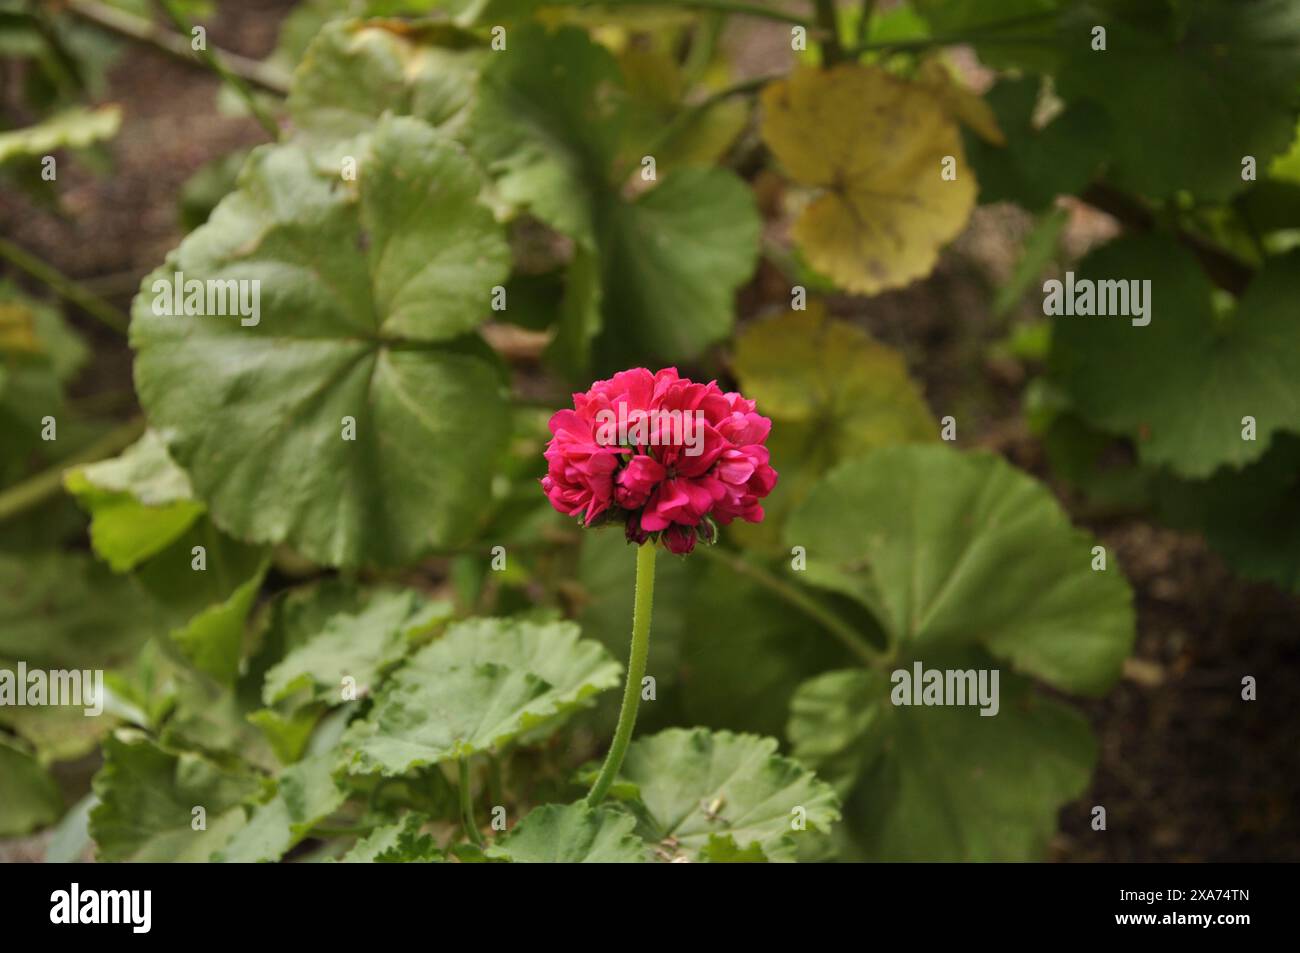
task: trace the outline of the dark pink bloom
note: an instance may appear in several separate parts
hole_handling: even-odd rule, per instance
[[[758,523],[764,515],[760,500],[772,491],[777,479],[765,444],[772,422],[755,412],[755,403],[734,392],[723,392],[714,381],[703,385],[679,376],[674,367],[654,373],[640,367],[619,373],[574,396],[574,409],[558,411],[550,421],[552,437],[545,453],[549,469],[541,484],[553,506],[562,513],[580,517],[586,525],[615,518],[624,521],[629,541],[641,543],[655,534],[675,553],[690,553],[698,536],[713,543],[717,523],[725,525],[736,518]]]

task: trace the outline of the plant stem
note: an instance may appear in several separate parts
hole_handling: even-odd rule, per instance
[[[144,418],[138,417],[112,431],[81,452],[59,463],[37,475],[0,493],[0,524],[42,503],[60,491],[64,472],[71,467],[96,461],[118,453],[137,440],[145,430]]]
[[[641,6],[675,7],[749,16],[797,25],[807,25],[807,17],[737,0],[620,0],[612,5],[608,0],[570,0],[555,5],[577,7],[600,6],[634,7]]]
[[[833,66],[844,58],[844,51],[839,38],[837,14],[835,0],[813,0],[817,22],[824,34],[821,41],[822,65],[826,67]]]
[[[656,543],[652,540],[641,544],[637,551],[636,574],[632,636],[624,694],[614,738],[601,770],[587,797],[587,803],[594,807],[604,798],[617,775],[632,737],[639,705],[642,679],[646,668],[653,601]]]
[[[480,847],[484,846],[484,839],[474,820],[470,791],[470,781],[468,760],[462,756],[458,761],[458,777],[459,799],[463,826],[466,834],[473,843]]]
[[[193,65],[199,65],[188,39],[143,18],[94,0],[66,0],[66,9],[76,16],[109,33],[148,45],[168,55]],[[288,94],[289,77],[281,70],[264,62],[224,51],[218,51],[213,54],[226,70],[269,92],[279,95]]]
[[[217,75],[239,95],[255,118],[273,140],[278,140],[280,135],[279,125],[258,100],[241,77],[230,69],[207,45],[205,41],[201,48],[195,52]],[[173,6],[171,0],[157,0],[157,4],[174,24],[183,36],[190,36],[193,32],[193,28],[184,15]]]
[[[0,256],[15,266],[49,287],[57,294],[77,306],[113,330],[125,334],[130,323],[127,315],[103,299],[82,288],[78,284],[7,239],[0,238]]]
[[[870,22],[874,14],[876,0],[862,0],[860,10],[860,17],[857,28],[856,44],[859,49],[869,41]]]
[[[837,614],[797,587],[765,569],[719,546],[697,547],[696,551],[725,564],[734,571],[751,579],[818,622],[868,667],[878,667],[887,660],[888,655],[869,643],[860,632]]]

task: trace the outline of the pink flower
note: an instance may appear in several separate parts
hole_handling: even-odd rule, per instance
[[[550,419],[552,438],[545,452],[549,470],[540,483],[553,506],[560,512],[581,518],[586,525],[613,519],[623,520],[629,541],[640,543],[657,535],[673,553],[690,553],[699,537],[711,544],[716,536],[715,523],[726,525],[736,518],[758,523],[765,516],[760,502],[778,481],[765,444],[772,422],[755,412],[755,403],[737,393],[721,391],[716,382],[701,384],[679,376],[675,367],[653,372],[639,367],[619,373],[574,396],[574,410],[560,410]]]

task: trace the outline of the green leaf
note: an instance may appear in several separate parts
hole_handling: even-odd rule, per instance
[[[0,836],[21,835],[56,821],[63,812],[63,799],[54,780],[35,758],[0,738]]]
[[[472,163],[456,147],[418,120],[386,118],[377,124],[356,196],[342,184],[313,176],[305,152],[291,145],[255,151],[235,193],[222,202],[207,224],[189,235],[136,297],[132,325],[137,389],[154,425],[167,432],[170,451],[191,475],[217,526],[239,537],[260,542],[287,542],[312,559],[326,564],[403,563],[435,545],[453,544],[472,530],[481,506],[481,489],[506,438],[507,422],[500,378],[481,348],[448,341],[474,327],[487,313],[491,287],[505,278],[508,253],[500,230],[477,198],[482,184]],[[240,317],[154,315],[154,282],[169,286],[176,271],[190,279],[260,280],[264,299],[257,325],[244,326]],[[355,421],[355,439],[344,439],[345,416]]]
[[[537,623],[507,619],[475,619],[451,627],[445,635],[419,652],[385,684],[367,720],[352,723],[345,740],[353,773],[401,774],[416,768],[495,749],[534,730],[549,726],[561,715],[587,704],[592,695],[618,684],[621,668],[597,643],[580,639],[578,628],[571,623]]]
[[[94,550],[116,572],[126,572],[162,550],[188,529],[205,511],[204,505],[194,497],[188,476],[168,456],[163,438],[150,429],[141,438],[118,457],[65,471],[64,484],[91,516],[91,540]]]
[[[93,788],[100,801],[91,813],[90,828],[101,861],[204,862],[246,823],[242,804],[250,801],[262,790],[262,783],[250,775],[227,770],[198,754],[168,752],[137,732],[118,732],[104,744],[104,765],[93,781]],[[193,810],[202,806],[206,829],[195,830],[199,815]]]
[[[985,717],[973,706],[901,707],[890,703],[889,684],[877,674],[832,672],[806,683],[792,704],[791,737],[796,739],[795,757],[838,774],[841,789],[853,787],[845,802],[845,822],[872,861],[1020,861],[1040,858],[1055,827],[1059,808],[1085,791],[1097,753],[1085,719],[1067,706],[1035,695],[1026,682],[1004,672],[999,685],[1000,709],[996,717]],[[926,656],[925,667],[986,668],[993,661],[985,656]]]
[[[981,453],[964,454],[940,445],[882,448],[836,468],[821,481],[786,524],[786,544],[807,547],[807,580],[858,600],[876,614],[895,643],[911,653],[978,643],[1019,670],[1071,691],[1100,695],[1116,680],[1135,636],[1131,592],[1112,556],[1104,571],[1093,571],[1092,537],[1076,529],[1045,487],[995,456]]]
[[[1107,157],[1109,125],[1102,107],[1087,101],[1069,104],[1044,124],[1034,123],[1039,94],[1037,80],[1026,78],[1001,80],[986,96],[1007,141],[1005,146],[992,145],[974,135],[965,135],[966,152],[977,176],[980,203],[1014,201],[1035,212],[1050,206],[1057,196],[1074,194],[1089,184]]]
[[[609,183],[621,135],[622,108],[626,95],[618,65],[613,56],[579,29],[567,26],[548,34],[541,26],[529,24],[510,29],[507,54],[491,56],[480,77],[477,101],[467,131],[468,142],[496,181],[501,197],[590,248],[595,242],[598,200]]]
[[[355,613],[344,612],[330,617],[310,639],[297,646],[267,672],[262,696],[268,705],[306,689],[312,700],[337,705],[344,701],[341,690],[345,676],[354,679],[356,698],[368,697],[383,673],[403,657],[415,639],[450,617],[452,607],[446,602],[427,602],[413,591],[378,592],[366,606]]]
[[[690,723],[777,736],[784,731],[791,696],[803,680],[829,668],[852,664],[853,658],[817,622],[757,583],[738,574],[725,565],[712,562],[690,568],[697,579],[690,598],[681,633],[681,694],[684,719]]]
[[[1043,38],[1055,19],[1054,14],[1062,4],[1061,0],[1001,0],[997,3],[989,3],[984,0],[914,0],[911,4],[930,26],[936,37],[969,37],[979,52],[981,62],[998,68],[1017,67],[1044,69],[1054,65],[1058,54]],[[888,37],[877,37],[873,28],[872,41],[880,41]],[[1083,42],[1088,38],[1085,30]]]
[[[734,293],[751,276],[756,266],[761,224],[750,189],[734,173],[724,169],[682,168],[665,176],[660,184],[628,203],[611,194],[600,207],[599,245],[602,257],[603,329],[595,349],[598,369],[615,369],[643,361],[648,353],[668,361],[692,359],[730,332],[734,319]]]
[[[235,833],[213,859],[222,862],[247,863],[270,862],[278,860],[309,833],[312,828],[339,808],[346,799],[346,795],[332,777],[332,768],[337,759],[332,752],[310,757],[286,769],[279,779],[277,792],[271,800],[255,809],[249,822]]]
[[[669,855],[700,859],[707,847],[711,856],[751,855],[755,845],[772,861],[794,860],[800,839],[824,834],[840,816],[838,800],[831,788],[792,760],[779,756],[775,739],[699,729],[671,729],[635,741],[629,748],[613,793],[618,797],[620,790],[636,790],[631,806],[638,816],[637,833]],[[713,839],[718,837],[732,838],[724,853]]]
[[[22,705],[0,703],[0,723],[28,743],[41,764],[73,760],[96,750],[103,736],[114,727],[116,720],[107,708],[99,715],[86,715],[86,709],[93,707],[90,694],[94,689],[92,671],[90,680],[82,673],[82,705],[61,704]],[[0,658],[0,676],[15,677],[18,671],[17,662]]]
[[[629,98],[616,59],[581,30],[565,27],[549,34],[534,25],[511,28],[509,54],[492,56],[483,72],[466,139],[492,175],[505,202],[527,212],[576,240],[558,332],[549,356],[566,374],[586,376],[590,349],[594,344],[596,366],[603,371],[647,361],[647,354],[661,361],[689,360],[730,332],[735,289],[754,272],[761,224],[749,188],[729,170],[680,167],[662,176],[659,184],[629,201],[621,193],[616,171],[626,136],[624,106]]]
[[[62,148],[85,148],[97,142],[113,138],[119,129],[121,121],[121,108],[113,103],[91,109],[78,107],[66,110],[32,126],[0,133],[0,164],[16,157],[41,157]]]
[[[646,846],[632,833],[637,825],[636,819],[627,813],[607,807],[589,807],[584,800],[568,805],[548,804],[535,808],[520,823],[486,851],[489,858],[521,863],[640,863],[646,861]]]
[[[1286,433],[1274,439],[1267,453],[1256,462],[1238,471],[1223,469],[1205,481],[1161,480],[1156,500],[1162,518],[1181,528],[1203,532],[1211,547],[1223,556],[1232,568],[1249,579],[1265,581],[1300,594],[1300,495],[1297,491],[1297,476],[1300,472],[1300,437]]]
[[[1236,4],[1200,1],[1187,3],[1111,5],[1111,9],[1085,8],[1063,21],[1063,40],[1069,53],[1056,75],[1057,89],[1066,100],[1089,99],[1111,115],[1115,158],[1110,176],[1124,188],[1163,198],[1188,189],[1200,199],[1221,200],[1246,186],[1241,175],[1243,156],[1255,156],[1261,165],[1287,149],[1294,131],[1297,85],[1300,81],[1300,8],[1288,0],[1265,0]],[[1106,27],[1106,50],[1093,51],[1090,40],[1094,24]]]
[[[0,657],[25,659],[30,666],[68,668],[107,667],[130,658],[160,623],[157,610],[133,579],[115,576],[88,554],[74,554],[49,550],[19,555],[0,552]]]
[[[413,24],[396,20],[330,21],[315,36],[294,75],[287,105],[296,133],[320,154],[330,154],[332,170],[337,171],[343,155],[357,155],[364,145],[353,140],[370,134],[381,115],[413,116],[435,126],[457,126],[471,101],[477,70],[486,53],[473,36],[446,24]]]
[[[222,602],[206,608],[181,628],[172,632],[171,636],[181,651],[197,668],[224,683],[233,683],[239,674],[244,645],[245,623],[262,584],[269,562],[268,556],[248,579],[239,585],[229,597]]]
[[[1300,340],[1294,332],[1292,303],[1300,292],[1300,253],[1268,260],[1229,315],[1216,314],[1209,284],[1191,255],[1167,237],[1143,236],[1115,240],[1087,257],[1076,280],[1138,279],[1150,282],[1150,324],[1135,328],[1122,316],[1059,316],[1053,322],[1052,370],[1081,416],[1105,430],[1134,438],[1143,463],[1167,466],[1184,477],[1205,477],[1224,464],[1240,467],[1261,457],[1276,431],[1300,431]],[[1242,439],[1245,416],[1256,420],[1256,440]]]
[[[349,852],[340,859],[343,863],[416,863],[443,862],[444,856],[431,835],[420,832],[427,819],[424,815],[409,811],[395,823],[378,827],[367,836],[358,840]]]

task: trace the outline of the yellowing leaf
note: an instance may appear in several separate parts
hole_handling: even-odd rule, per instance
[[[7,303],[0,303],[0,352],[11,353],[41,354],[44,350],[36,334],[34,320],[31,310],[19,304]]]
[[[941,246],[960,233],[975,202],[975,177],[965,162],[959,132],[934,94],[921,86],[901,81],[878,69],[847,64],[828,71],[805,68],[763,90],[762,137],[795,181],[824,190],[803,212],[792,230],[810,265],[849,291],[870,294],[902,286],[931,272]],[[956,177],[946,181],[941,174],[947,157],[954,159]]]
[[[732,525],[731,535],[751,547],[778,543],[779,528],[788,510],[802,499],[823,473],[838,462],[879,447],[936,440],[939,430],[919,387],[910,376],[902,354],[878,342],[857,326],[829,318],[821,301],[812,300],[805,311],[795,311],[749,325],[736,341],[733,366],[744,393],[757,401],[758,411],[774,419],[774,426],[768,442],[772,464],[782,476],[764,505],[768,518],[761,524]]]
[[[993,110],[986,100],[965,85],[937,58],[930,58],[921,64],[916,76],[916,81],[931,91],[952,118],[967,126],[983,140],[997,146],[1006,146],[1006,138],[998,124]]]

